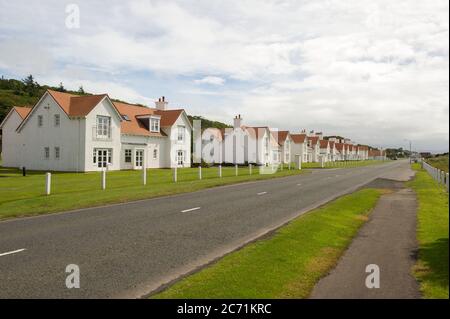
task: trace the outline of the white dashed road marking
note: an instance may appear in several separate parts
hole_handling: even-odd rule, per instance
[[[188,212],[189,212],[197,210],[198,210],[202,207],[194,207],[196,208],[192,208],[180,211],[183,213]]]
[[[13,254],[18,253],[26,250],[24,249],[18,249],[18,250],[2,253],[0,253],[0,257]]]

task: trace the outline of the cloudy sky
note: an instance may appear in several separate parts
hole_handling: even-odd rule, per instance
[[[21,1],[0,0],[0,75],[21,79],[31,72],[40,83],[56,85],[62,81],[66,88],[76,89],[81,85],[91,93],[109,93],[111,97],[152,105],[157,97],[165,95],[173,107],[184,107],[191,114],[231,123],[233,115],[242,114],[245,124],[266,125],[295,132],[303,128],[347,136],[358,142],[379,146],[407,146],[409,139],[416,150],[447,151],[449,143],[449,15],[448,0],[421,1],[417,0],[356,0],[352,1],[314,0],[248,0],[120,1],[63,1],[59,0]],[[67,22],[73,27],[70,3],[76,4],[80,11],[80,28],[67,28]]]

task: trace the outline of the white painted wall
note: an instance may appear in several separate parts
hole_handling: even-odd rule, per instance
[[[303,163],[308,162],[307,146],[306,143],[292,143],[291,146],[292,160],[295,161],[295,157],[296,155],[300,155]]]
[[[174,125],[168,128],[163,128],[169,139],[168,144],[169,150],[168,154],[170,155],[165,159],[166,161],[164,167],[173,167],[178,166],[176,159],[177,151],[180,150],[184,151],[185,159],[183,167],[191,167],[191,148],[192,130],[188,119],[185,113],[183,112],[174,124]],[[183,141],[178,141],[178,126],[185,126],[185,137]]]
[[[21,137],[16,131],[17,128],[22,121],[22,119],[16,111],[12,110],[9,114],[8,118],[6,119],[2,128],[2,166],[7,167],[20,167],[21,159],[22,157],[20,151],[22,150],[21,145]]]
[[[95,163],[93,163],[93,152],[95,148],[101,148],[112,149],[112,162],[108,169],[109,170],[119,170],[121,167],[121,143],[120,120],[119,116],[116,113],[113,106],[106,97],[85,117],[85,149],[84,158],[85,160],[84,171],[92,171],[103,170]],[[97,115],[108,116],[111,118],[111,139],[97,139],[95,129],[97,122]]]
[[[84,130],[85,121],[83,119],[77,120],[71,120],[49,94],[45,94],[39,103],[35,107],[30,115],[28,120],[20,131],[21,139],[21,143],[16,151],[21,155],[16,166],[24,166],[32,170],[78,171],[82,171],[84,168],[85,155],[84,157],[84,143],[85,139]],[[54,121],[54,114],[60,114],[60,126],[55,128]],[[44,151],[45,146],[50,148],[50,158],[45,160]],[[55,159],[55,147],[60,147],[60,159]],[[43,126],[38,128],[38,116],[43,115]]]

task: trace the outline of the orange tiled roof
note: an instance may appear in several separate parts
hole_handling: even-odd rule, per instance
[[[329,144],[328,140],[321,140],[319,141],[320,145],[320,148],[327,148]]]
[[[23,106],[24,107],[15,106],[14,109],[19,115],[22,119],[22,120],[28,115],[31,110],[31,107],[27,107]]]
[[[113,105],[122,118],[125,114],[129,119],[121,121],[121,133],[125,134],[151,136],[166,136],[165,132],[151,132],[144,122],[138,119],[138,116],[147,115],[159,115],[161,120],[160,126],[165,127],[172,126],[176,121],[183,111],[182,109],[168,110],[159,110],[155,108],[151,108],[120,102],[116,102],[112,101]],[[94,107],[100,103],[103,98],[107,97],[107,94],[93,95],[89,95],[83,96],[62,92],[51,90],[46,90],[55,100],[68,116],[85,116],[91,112]],[[21,110],[22,114],[26,114],[24,110]],[[25,116],[30,112],[31,108]]]
[[[312,137],[307,137],[308,140],[311,140],[311,145],[317,144],[317,143],[319,140],[319,136],[310,136]]]
[[[291,134],[291,137],[294,142],[295,143],[297,144],[304,143],[306,139],[306,134]]]
[[[335,143],[335,147],[338,151],[342,151],[344,148],[344,144],[342,143]]]
[[[274,134],[278,136],[278,142],[280,145],[284,145],[285,142],[288,135],[289,135],[289,131],[276,131],[278,132],[273,132]]]

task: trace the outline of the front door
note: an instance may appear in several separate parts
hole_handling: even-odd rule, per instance
[[[144,156],[144,150],[140,149],[135,151],[135,167],[138,168],[142,168],[143,164]]]

